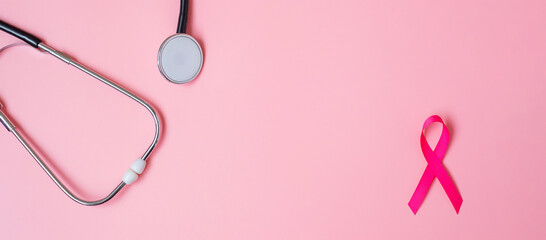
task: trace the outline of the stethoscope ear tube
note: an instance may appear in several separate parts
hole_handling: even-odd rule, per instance
[[[7,131],[12,132],[15,128],[13,124],[5,114],[0,110],[0,121],[4,127],[5,127]]]
[[[149,111],[154,119],[155,127],[155,134],[152,142],[144,154],[131,165],[131,167],[122,178],[122,182],[117,185],[106,197],[95,201],[89,201],[80,198],[70,191],[56,175],[51,171],[47,165],[36,152],[33,148],[19,132],[6,115],[0,110],[0,122],[8,131],[12,133],[46,173],[63,192],[70,198],[78,203],[88,206],[93,206],[105,203],[115,196],[124,186],[131,183],[137,179],[139,174],[141,174],[146,164],[144,163],[150,155],[158,143],[161,131],[161,124],[158,116],[153,107],[139,97],[94,71],[73,59],[68,55],[49,46],[36,37],[20,29],[0,20],[0,30],[4,31],[22,40],[32,46],[50,54],[70,65],[93,77],[123,94],[137,102]]]
[[[0,29],[22,40],[32,46],[36,48],[38,48],[39,44],[43,41],[33,35],[26,32],[1,20],[0,21]]]

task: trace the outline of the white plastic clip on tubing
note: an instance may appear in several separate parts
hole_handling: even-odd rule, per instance
[[[130,169],[127,170],[123,176],[122,179],[123,182],[128,185],[132,183],[138,179],[139,174],[141,174],[144,170],[146,166],[146,161],[143,161],[145,160],[139,158],[134,161],[131,165]]]

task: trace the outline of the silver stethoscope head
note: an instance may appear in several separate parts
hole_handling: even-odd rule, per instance
[[[187,83],[195,79],[200,72],[203,64],[203,55],[201,47],[195,39],[189,35],[185,34],[175,34],[166,39],[162,44],[158,52],[157,62],[159,70],[164,77],[173,83],[182,84]]]
[[[203,63],[203,52],[198,42],[192,37],[186,33],[189,0],[181,0],[179,18],[177,30],[177,34],[171,36],[164,41],[161,45],[158,52],[157,62],[159,70],[166,79],[177,84],[182,84],[190,82],[197,77],[201,70]]]

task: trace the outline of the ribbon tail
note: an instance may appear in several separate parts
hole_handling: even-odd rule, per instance
[[[444,186],[444,184],[442,184],[442,185],[456,212],[458,214],[460,209],[462,205],[463,200],[462,197],[456,188],[454,184],[450,178],[449,182],[451,183],[447,184],[450,186]]]
[[[463,201],[461,196],[454,183],[445,169],[441,164],[434,164],[433,169],[433,170],[436,174],[436,176],[444,189],[454,208],[457,214],[458,214]]]
[[[427,165],[427,166],[409,202],[408,205],[414,214],[415,215],[423,202],[430,187],[435,177],[433,172],[429,165]]]

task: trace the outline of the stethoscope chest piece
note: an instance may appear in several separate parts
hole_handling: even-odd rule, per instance
[[[174,83],[180,84],[187,83],[195,79],[200,72],[203,64],[203,53],[201,47],[195,39],[189,35],[181,33],[182,34],[176,34],[171,36],[164,41],[160,47],[158,54],[157,62],[159,70],[165,78]]]

